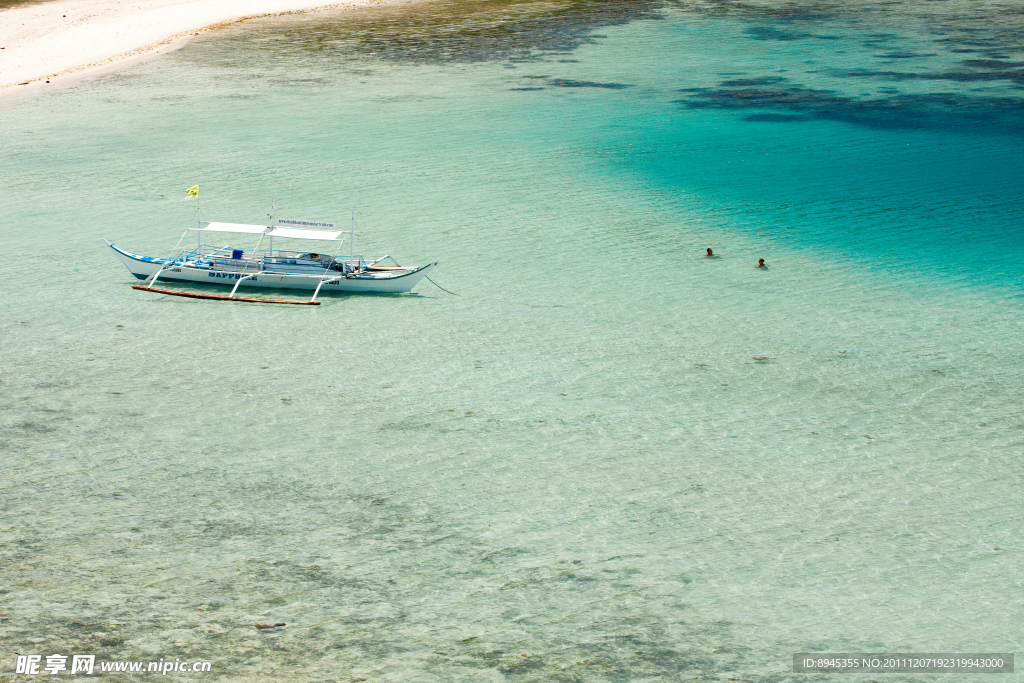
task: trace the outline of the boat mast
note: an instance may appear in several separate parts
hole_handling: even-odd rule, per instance
[[[350,263],[354,258],[354,208],[352,211],[351,223],[350,238]]]
[[[272,231],[274,224],[275,220],[274,199],[272,196],[272,202],[270,216],[270,226],[271,230],[269,242],[269,255],[272,259],[273,255],[273,240]]]

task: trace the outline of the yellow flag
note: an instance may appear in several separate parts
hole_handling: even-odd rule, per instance
[[[195,185],[187,190],[186,194],[186,198],[198,197],[199,193],[200,185]]]

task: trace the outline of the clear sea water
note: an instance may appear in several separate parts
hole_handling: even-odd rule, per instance
[[[445,3],[285,17],[236,25],[124,70],[0,100],[0,178],[7,256],[0,264],[0,575],[0,642],[8,675],[17,653],[97,654],[98,660],[208,659],[214,671],[179,680],[282,681],[868,681],[882,674],[791,674],[794,651],[1021,652],[1024,421],[1024,22],[1016,4],[978,1],[761,4],[733,2],[607,2]],[[430,281],[406,295],[327,295],[320,307],[226,304],[141,293],[101,238],[142,254],[167,255],[196,213],[183,191],[198,182],[206,219],[258,222],[274,200],[279,217],[344,221],[355,211],[360,251],[409,263],[442,262]],[[965,681],[965,675],[897,674],[886,681]]]

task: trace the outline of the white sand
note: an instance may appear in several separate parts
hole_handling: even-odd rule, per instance
[[[200,32],[249,18],[340,7],[383,4],[390,0],[354,0],[325,4],[324,0],[165,0],[55,0],[51,2],[19,6],[0,11],[0,90],[0,95],[59,80],[125,64],[136,59],[179,47],[184,41]]]

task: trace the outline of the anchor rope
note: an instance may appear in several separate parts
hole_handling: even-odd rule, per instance
[[[453,295],[458,296],[460,296],[459,295],[438,285],[431,279],[427,276],[425,275],[424,277],[433,284],[441,290]]]

